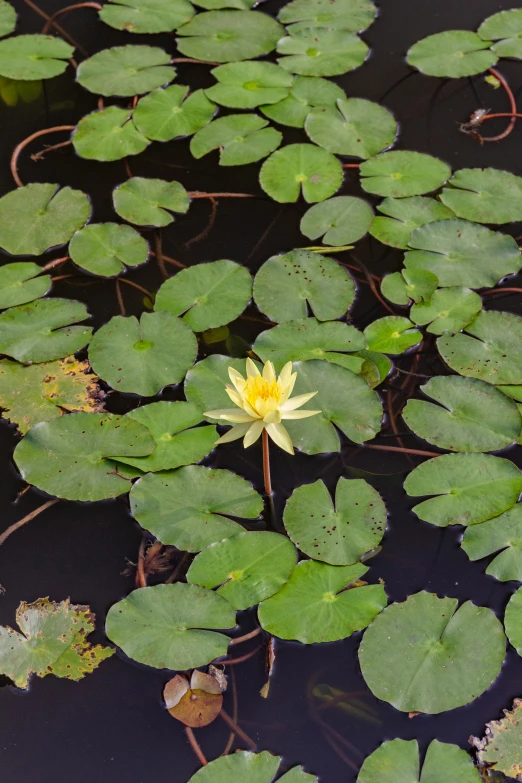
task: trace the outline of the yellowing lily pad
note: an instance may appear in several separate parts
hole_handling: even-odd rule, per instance
[[[480,740],[474,736],[470,740],[477,750],[477,756],[480,764],[496,772],[503,773],[509,778],[518,781],[522,781],[522,758],[520,754],[520,749],[522,745],[522,699],[515,699],[511,711],[504,710],[504,718],[487,724],[484,738]]]

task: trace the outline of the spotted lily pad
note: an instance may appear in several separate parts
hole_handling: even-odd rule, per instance
[[[435,739],[429,744],[422,766],[419,762],[419,747],[416,740],[395,739],[384,743],[364,760],[356,783],[428,783],[435,783],[445,780],[455,783],[480,783],[481,778],[469,755],[456,745],[443,743]]]
[[[73,146],[80,157],[104,162],[108,161],[119,160],[127,156],[139,154],[148,146],[149,142],[137,129],[132,120],[132,110],[111,106],[100,111],[95,111],[83,117],[79,122],[72,136]]]
[[[436,190],[446,182],[451,175],[451,169],[439,159],[423,153],[400,150],[382,153],[374,158],[363,162],[360,167],[361,185],[367,192],[386,197],[401,198],[419,195]]]
[[[344,91],[332,81],[320,77],[302,76],[296,76],[287,97],[276,104],[261,106],[260,109],[263,114],[279,124],[303,128],[307,116],[313,106],[328,106],[335,107],[337,99],[346,99]]]
[[[369,349],[375,351],[393,355],[403,353],[410,348],[422,341],[422,334],[409,319],[401,316],[386,316],[372,322],[364,331],[364,335],[367,341]]]
[[[343,74],[360,66],[364,63],[369,51],[368,46],[356,35],[341,29],[320,28],[316,29],[305,28],[297,30],[290,35],[280,38],[277,44],[277,53],[285,56],[277,58],[279,65],[291,73],[307,76],[313,76],[322,77]]]
[[[457,286],[437,290],[429,300],[415,304],[410,311],[410,317],[414,323],[423,325],[428,324],[427,331],[434,334],[441,335],[447,332],[455,333],[463,329],[473,321],[482,308],[482,301],[479,295],[467,288]],[[422,270],[413,270],[409,272],[420,274]]]
[[[175,76],[175,69],[169,64],[171,56],[161,48],[143,45],[126,45],[103,50],[83,61],[78,68],[76,76],[78,83],[87,90],[98,95],[109,96],[131,96],[143,94],[172,81]]]
[[[13,6],[5,0],[1,0],[0,5],[0,36],[6,36],[13,32],[16,26],[17,16],[16,12]]]
[[[457,216],[466,220],[482,223],[499,224],[522,220],[522,178],[509,172],[490,168],[484,169],[463,169],[456,171],[443,190],[440,197],[442,202],[452,210]]]
[[[374,217],[369,229],[370,234],[384,244],[407,250],[410,237],[414,229],[435,221],[454,218],[454,213],[450,209],[434,199],[420,196],[413,196],[408,198],[385,198],[377,207],[378,211],[382,213],[387,217],[378,216]]]
[[[367,159],[375,155],[393,144],[397,133],[397,124],[391,112],[373,101],[356,98],[337,101],[337,108],[321,106],[312,109],[305,120],[305,130],[311,141],[333,153]]]
[[[216,110],[215,104],[207,98],[203,90],[198,90],[189,94],[189,87],[182,85],[172,85],[164,89],[159,88],[140,98],[133,114],[133,121],[140,132],[150,140],[165,142],[180,137],[192,135],[211,120]]]
[[[152,33],[171,32],[181,25],[189,21],[195,11],[191,3],[186,0],[111,0],[111,3],[105,3],[99,13],[101,20],[116,29],[132,33]]]
[[[248,10],[215,10],[197,14],[191,21],[177,30],[178,36],[176,43],[178,50],[185,56],[201,60],[208,60],[218,62],[233,62],[255,58],[273,51],[284,32],[283,28],[276,20],[261,12]]]
[[[470,740],[477,750],[477,757],[480,764],[497,773],[503,773],[509,778],[518,781],[522,781],[522,764],[520,750],[522,743],[522,699],[514,699],[512,711],[504,710],[504,718],[487,724],[484,738],[480,740],[474,737]]]
[[[314,203],[325,200],[334,194],[342,184],[343,172],[340,162],[332,154],[312,144],[290,144],[273,153],[264,163],[260,172],[259,181],[262,188],[270,197],[281,203],[296,202],[302,190],[302,195],[307,203]]]
[[[293,33],[295,30],[312,28],[317,29],[324,28],[345,30],[354,33],[363,31],[371,25],[376,15],[376,9],[371,0],[293,0],[281,8],[278,15],[279,20]]]
[[[69,245],[70,256],[76,265],[96,275],[107,277],[115,276],[124,271],[126,266],[134,267],[144,263],[148,259],[149,251],[147,242],[136,230],[129,226],[112,223],[90,224],[77,232],[73,237]]]
[[[500,57],[506,57],[518,59],[522,59],[522,9],[517,8],[501,11],[485,19],[480,26],[477,32],[480,37],[489,42],[495,41],[494,45],[490,48]]]
[[[412,299],[415,302],[420,302],[424,299],[429,300],[436,291],[438,283],[438,278],[433,273],[424,270],[410,269],[405,269],[401,272],[396,272],[385,276],[381,282],[381,290],[383,294],[388,300],[400,305],[408,305]],[[482,304],[479,296],[479,310]]]
[[[358,240],[367,233],[373,217],[373,209],[367,202],[359,198],[348,196],[339,196],[324,201],[309,208],[301,220],[300,227],[301,233],[313,240],[321,237],[324,244],[334,246],[342,246]]]
[[[43,296],[48,292],[51,286],[51,278],[48,274],[41,275],[41,267],[31,262],[15,262],[0,267],[0,309],[11,307],[30,302]]]
[[[174,181],[168,182],[164,180],[139,177],[132,177],[113,191],[113,201],[115,210],[120,217],[136,225],[150,225],[158,227],[163,227],[173,222],[174,218],[170,213],[187,213],[190,204],[188,194],[181,184]]]
[[[277,772],[281,758],[273,756],[267,752],[255,753],[243,751],[238,751],[232,754],[218,758],[196,772],[194,776],[190,779],[189,783],[245,783],[272,783]],[[301,767],[295,767],[278,779],[278,783],[318,783],[317,777],[304,772]]]
[[[475,75],[486,71],[497,62],[499,56],[489,49],[492,42],[483,40],[477,33],[465,30],[450,30],[431,35],[417,42],[408,50],[407,59],[409,64],[426,75],[440,77],[458,78]]]
[[[219,161],[222,166],[246,165],[266,157],[279,146],[283,138],[281,133],[268,126],[268,121],[254,114],[233,114],[214,120],[196,132],[189,145],[191,153],[197,160],[215,149],[219,149],[220,153]]]
[[[15,80],[29,81],[53,78],[66,70],[68,63],[74,52],[74,48],[61,39],[50,35],[29,34],[27,35],[20,35],[0,41],[0,75]]]
[[[287,97],[294,78],[286,71],[273,63],[260,61],[247,61],[239,63],[231,63],[220,66],[210,71],[219,83],[205,90],[206,96],[216,103],[230,108],[251,109],[261,105],[278,103]]]
[[[195,364],[187,373],[184,385],[184,391],[187,399],[197,405],[203,412],[230,407],[230,399],[226,392],[225,385],[230,382],[228,371],[230,367],[243,374],[245,370],[245,360],[231,358],[223,355],[213,354]],[[206,419],[215,422],[214,419]]]
[[[487,521],[467,528],[462,543],[462,547],[470,559],[474,561],[496,554],[486,569],[486,573],[503,582],[513,580],[522,582],[522,504],[518,503],[506,512]],[[507,623],[508,613],[506,616],[506,628],[511,638]],[[519,644],[522,650],[522,635]]]

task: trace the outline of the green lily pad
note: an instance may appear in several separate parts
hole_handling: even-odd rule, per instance
[[[57,184],[47,183],[33,183],[9,192],[0,199],[0,247],[13,255],[41,255],[52,247],[64,244],[71,238],[75,231],[83,226],[89,218],[91,209],[87,195],[81,191],[65,187],[60,189]]]
[[[441,356],[448,366],[461,375],[477,378],[496,385],[515,385],[522,384],[522,318],[510,313],[494,311],[482,311],[466,328],[466,333],[448,334],[441,336],[437,341],[437,347]]]
[[[96,275],[107,277],[116,276],[125,270],[125,266],[134,267],[146,262],[149,255],[148,243],[136,230],[129,226],[112,223],[90,224],[77,232],[73,237],[69,245],[69,255],[76,265]]]
[[[248,305],[252,295],[252,278],[247,268],[229,260],[220,260],[209,263],[196,265],[181,271],[164,283],[157,293],[155,301],[155,310],[160,311],[166,310],[177,316],[183,316],[183,320],[195,332],[200,332],[226,324],[236,319]]]
[[[386,605],[387,597],[382,585],[372,585],[347,587],[366,573],[368,568],[363,565],[334,566],[312,560],[298,562],[287,583],[275,595],[261,603],[258,610],[259,622],[266,631],[279,638],[296,640],[306,644],[330,642],[346,638],[355,632],[366,627]]]
[[[358,775],[357,783],[416,783],[435,783],[446,780],[455,783],[480,783],[481,778],[469,755],[456,745],[443,743],[433,739],[427,750],[422,767],[419,760],[419,747],[416,740],[395,739],[384,743],[365,760]]]
[[[83,117],[79,122],[72,136],[73,146],[80,157],[104,162],[108,161],[119,160],[128,156],[140,154],[148,146],[149,142],[136,128],[132,120],[132,111],[114,106],[111,106],[100,111],[95,111]]]
[[[465,30],[450,30],[431,35],[417,42],[407,51],[407,63],[426,75],[440,77],[458,78],[475,75],[486,71],[497,62],[499,56],[489,49],[493,42],[483,40],[477,33]]]
[[[369,233],[382,243],[397,248],[408,249],[409,239],[414,229],[429,223],[455,217],[454,213],[448,208],[434,199],[420,196],[414,196],[407,198],[385,198],[376,208],[388,217],[375,216],[370,226]]]
[[[14,460],[23,478],[30,484],[53,496],[70,500],[95,501],[115,497],[129,491],[131,482],[118,475],[110,458],[121,456],[145,456],[153,451],[155,444],[146,427],[131,419],[107,413],[85,413],[81,412],[38,423],[32,427],[15,449]]]
[[[89,342],[93,329],[85,326],[70,326],[88,318],[89,314],[84,304],[74,300],[52,298],[54,299],[40,299],[33,302],[8,309],[0,315],[0,352],[21,362],[44,362],[69,356],[82,348]]]
[[[490,48],[500,57],[506,57],[518,59],[522,59],[522,9],[518,8],[497,12],[483,21],[477,32],[480,37],[489,42],[493,41],[497,42]]]
[[[192,135],[210,121],[215,113],[216,107],[206,96],[203,90],[197,90],[187,96],[190,87],[182,85],[172,85],[164,89],[159,88],[140,98],[133,114],[133,121],[140,132],[150,140],[165,142],[173,139]]]
[[[506,394],[513,399],[519,402],[522,402],[522,386],[512,386],[506,385],[508,386],[499,385],[497,388],[505,394]]]
[[[267,752],[255,753],[243,751],[238,751],[232,754],[215,759],[206,766],[197,771],[194,776],[190,779],[189,783],[245,783],[272,783],[282,757],[276,757]],[[278,783],[318,783],[317,777],[304,772],[301,767],[295,767],[278,779]]]
[[[372,24],[376,14],[376,8],[370,0],[293,0],[281,8],[277,17],[292,33],[296,30],[309,28],[318,29],[325,27],[331,29],[338,29],[356,33],[364,30]]]
[[[270,119],[280,124],[295,127],[303,128],[311,107],[320,106],[328,106],[335,107],[337,99],[346,99],[344,91],[332,81],[320,77],[296,76],[290,89],[288,97],[276,104],[261,106],[260,111]]]
[[[359,660],[366,683],[375,696],[402,711],[436,714],[462,706],[477,698],[489,688],[500,672],[505,655],[506,643],[502,625],[490,608],[479,607],[468,601],[458,606],[458,599],[449,597],[441,598],[427,592],[420,592],[408,597],[405,602],[390,605],[376,618],[364,635],[359,650]]]
[[[355,285],[349,273],[333,259],[309,251],[295,250],[285,254],[269,258],[257,272],[254,282],[254,300],[259,309],[275,322],[284,322],[306,317],[310,308],[317,319],[321,321],[333,320],[344,315],[355,299]]]
[[[251,10],[254,6],[258,4],[258,0],[194,0],[194,4],[207,10],[218,10],[227,8],[239,10]]]
[[[423,270],[411,269],[413,270],[404,269],[403,272],[396,272],[385,276],[381,282],[381,293],[390,301],[400,305],[408,305],[412,299],[415,302],[420,302],[424,299],[429,300],[436,291],[438,284],[438,278],[433,273]],[[481,309],[482,303],[479,296],[480,305],[478,309]]]
[[[198,552],[213,543],[243,531],[242,526],[228,517],[254,519],[258,518],[263,508],[263,501],[248,481],[229,471],[198,466],[188,466],[168,473],[156,474],[147,474],[133,485],[130,495],[131,513],[143,527],[148,530],[162,542],[190,552]]]
[[[397,133],[397,124],[391,112],[373,101],[356,98],[337,101],[337,108],[321,106],[312,109],[305,120],[305,132],[312,141],[332,153],[367,159],[375,155],[393,144]]]
[[[25,689],[28,685],[30,677],[34,674],[42,678],[51,673],[58,677],[78,681],[91,672],[104,660],[114,653],[113,649],[98,645],[93,647],[85,638],[94,630],[95,617],[88,606],[71,605],[68,599],[59,603],[51,602],[46,597],[29,604],[22,602],[16,612],[16,621],[21,633],[6,626],[0,627],[0,672],[10,678],[17,687]]]
[[[335,493],[335,506],[325,485],[320,479],[314,483],[297,487],[287,502],[284,511],[284,525],[289,536],[299,549],[315,560],[320,560],[336,566],[356,563],[363,555],[376,547],[384,536],[387,515],[386,508],[379,494],[372,486],[362,479],[347,479],[340,477]]]
[[[186,213],[190,205],[188,194],[181,184],[174,181],[168,182],[164,180],[139,177],[132,177],[113,191],[113,202],[116,213],[124,219],[136,225],[150,225],[163,228],[173,222],[174,218],[170,213]]]
[[[509,172],[490,168],[484,169],[463,169],[456,171],[443,190],[440,197],[442,202],[452,210],[459,218],[480,223],[499,224],[522,220],[522,178]]]
[[[261,105],[278,103],[287,97],[294,78],[286,71],[274,63],[259,61],[246,61],[239,63],[230,63],[214,68],[211,72],[219,83],[205,90],[206,96],[216,103],[230,108],[251,109]]]
[[[362,163],[359,170],[361,178],[361,185],[365,191],[385,197],[400,198],[421,195],[438,189],[451,177],[451,169],[439,159],[423,153],[407,151],[392,151],[383,153]]]
[[[29,34],[27,35],[20,35],[0,41],[0,75],[12,79],[22,81],[31,81],[52,78],[64,72],[68,65],[68,61],[74,53],[74,48],[61,39],[50,35]]]
[[[279,65],[291,73],[307,76],[317,76],[322,77],[340,75],[359,67],[364,63],[369,51],[368,46],[356,35],[341,29],[317,28],[306,28],[297,30],[290,35],[280,38],[277,43],[277,52],[285,56],[278,58]]]
[[[339,161],[330,153],[312,144],[290,144],[273,153],[262,165],[259,177],[259,181],[262,188],[271,198],[281,203],[296,202],[302,190],[303,199],[308,203],[323,201],[333,195],[341,185],[343,177],[343,170]]]
[[[1,0],[0,5],[0,36],[7,36],[15,30],[17,19],[17,15],[13,6],[5,0]]]
[[[386,316],[372,322],[364,331],[364,335],[367,341],[369,349],[375,351],[395,355],[403,353],[415,345],[422,341],[422,334],[409,319],[401,316]]]
[[[185,398],[198,406],[202,412],[222,409],[230,407],[230,399],[226,392],[225,385],[230,383],[228,368],[230,367],[243,374],[245,370],[245,360],[232,358],[217,354],[213,354],[195,364],[187,373],[184,385]],[[206,419],[214,423],[214,419]]]
[[[225,63],[252,59],[268,53],[274,50],[278,41],[284,33],[284,29],[276,20],[261,12],[248,10],[215,10],[197,14],[191,21],[177,30],[178,36],[176,43],[178,50],[185,56],[201,60]]]
[[[189,21],[196,11],[188,0],[112,0],[104,5],[99,12],[100,19],[113,28],[132,33],[152,33],[171,32],[181,25]]]
[[[475,561],[496,554],[486,569],[486,573],[503,582],[513,580],[522,582],[522,504],[518,503],[503,514],[480,524],[467,527],[461,546],[471,560]],[[508,615],[506,613],[506,629]],[[522,649],[522,636],[520,645]]]
[[[424,400],[409,399],[402,415],[407,425],[414,433],[428,442],[440,448],[458,452],[486,452],[504,449],[517,441],[522,430],[522,420],[515,402],[491,385],[479,380],[455,376],[438,376],[430,379],[421,389],[423,394],[435,401],[438,405]]]
[[[457,286],[436,290],[430,300],[415,304],[410,310],[410,317],[413,322],[420,325],[429,324],[427,331],[434,334],[441,335],[447,332],[455,333],[463,329],[475,318],[482,308],[482,301],[479,295],[468,288]],[[413,269],[408,272],[420,274],[422,270]]]
[[[441,527],[457,524],[466,526],[481,523],[498,516],[512,507],[517,501],[522,489],[522,475],[518,468],[509,460],[485,454],[447,454],[428,460],[413,470],[405,480],[404,489],[409,496],[434,496],[412,508],[420,519]]]
[[[245,165],[267,157],[279,146],[283,138],[281,133],[273,128],[267,127],[268,121],[254,114],[234,114],[216,119],[199,130],[190,141],[190,152],[197,160],[217,148],[220,152],[219,163],[224,166]]]
[[[0,310],[26,303],[42,297],[50,290],[51,284],[50,274],[40,275],[42,268],[36,264],[31,262],[15,262],[0,267]]]
[[[181,583],[156,585],[135,590],[126,598],[113,605],[107,614],[106,631],[108,638],[120,647],[131,658],[143,664],[161,669],[184,670],[205,665],[216,658],[226,654],[230,638],[214,630],[235,627],[235,611],[226,600],[212,591],[198,586]]]
[[[256,531],[239,533],[223,540],[213,543],[196,556],[187,574],[187,582],[209,588],[218,587],[217,592],[229,601],[236,611],[246,609],[273,595],[287,582],[296,564],[296,550],[287,537],[277,533],[262,531]]]
[[[126,45],[103,50],[83,61],[77,69],[76,76],[78,83],[87,90],[97,95],[108,96],[128,96],[141,95],[170,82],[174,79],[176,72],[170,64],[171,56],[161,48],[143,45]]]
[[[121,392],[128,392],[145,396],[153,396],[160,392],[165,386],[179,383],[184,377],[187,370],[195,361],[197,354],[197,341],[192,331],[179,319],[167,312],[144,312],[139,320],[134,316],[127,317],[115,316],[94,334],[89,347],[89,360],[95,372],[113,388]]]
[[[303,216],[300,223],[300,232],[312,240],[322,237],[323,244],[333,246],[340,246],[347,245],[363,237],[368,231],[373,218],[373,209],[367,202],[359,198],[348,196],[341,196],[332,198],[310,207]]]
[[[505,628],[510,642],[520,655],[522,655],[522,588],[519,588],[511,597],[507,605],[505,615]]]
[[[359,373],[366,381],[372,389],[384,381],[388,375],[392,367],[392,363],[388,356],[379,352],[371,351],[365,349],[354,354],[363,359],[364,363]]]
[[[498,721],[492,721],[486,725],[485,737],[481,740],[472,736],[470,741],[478,751],[477,756],[479,763],[491,770],[493,774],[503,773],[510,779],[522,781],[522,767],[520,751],[522,744],[522,699],[514,699],[512,711],[504,710],[504,718]],[[488,772],[488,777],[492,774]]]

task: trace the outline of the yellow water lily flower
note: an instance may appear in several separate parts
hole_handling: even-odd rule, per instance
[[[215,442],[217,444],[229,442],[243,437],[243,443],[245,448],[256,442],[264,429],[276,444],[289,453],[294,455],[294,448],[289,434],[280,421],[286,419],[301,419],[319,414],[322,411],[296,410],[317,394],[317,392],[303,394],[290,398],[298,373],[292,373],[292,362],[287,362],[277,378],[272,362],[268,361],[264,366],[261,374],[252,359],[246,359],[246,379],[235,369],[229,366],[229,375],[232,385],[226,384],[226,392],[237,408],[210,411],[205,413],[207,417],[233,424],[233,428]]]

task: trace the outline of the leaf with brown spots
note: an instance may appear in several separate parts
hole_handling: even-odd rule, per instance
[[[514,699],[512,711],[504,710],[505,717],[498,721],[492,721],[486,725],[485,735],[482,740],[476,737],[471,737],[470,741],[478,750],[477,757],[481,765],[497,772],[502,772],[508,777],[518,781],[522,781],[522,699]]]
[[[183,676],[178,674],[166,684],[164,691],[165,702],[170,715],[184,724],[192,728],[199,728],[207,725],[214,721],[221,711],[223,700],[222,692],[223,688],[216,677],[211,674],[206,674],[196,669],[192,673],[190,682]]]

